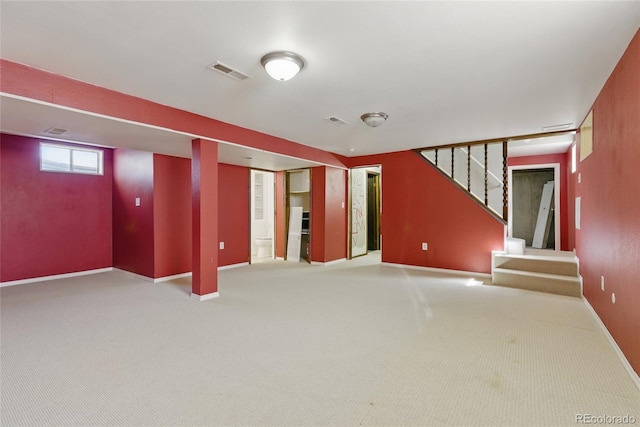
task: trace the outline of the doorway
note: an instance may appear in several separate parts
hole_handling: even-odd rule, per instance
[[[375,251],[380,249],[380,214],[380,194],[379,187],[380,175],[377,173],[368,171],[367,174],[367,251]]]
[[[311,169],[307,168],[306,169],[290,170],[286,172],[286,227],[287,231],[286,244],[286,261],[301,262],[311,263],[311,254],[310,250],[311,242]]]
[[[251,213],[250,218],[251,223],[250,250],[250,259],[252,263],[266,261],[274,259],[275,255],[274,234],[275,212],[275,176],[272,172],[257,170],[251,170],[250,187],[250,209]]]
[[[559,213],[559,165],[528,165],[509,168],[509,219],[508,230],[509,236],[524,239],[527,247],[540,247],[544,249],[556,250],[560,245]],[[549,207],[548,216],[539,220],[540,207],[543,200],[548,202],[548,198],[543,197],[544,187],[548,182],[553,190]],[[539,239],[535,245],[536,227],[542,227],[546,232],[538,230],[538,233],[544,232],[544,240]],[[540,241],[544,242],[540,246]]]
[[[368,167],[349,169],[349,215],[349,259],[364,255],[371,251],[382,250],[382,241],[380,233],[381,201],[381,166],[371,166]]]

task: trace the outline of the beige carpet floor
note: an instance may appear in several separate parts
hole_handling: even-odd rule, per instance
[[[114,426],[268,425],[272,426],[361,425],[575,426],[578,416],[633,416],[640,425],[640,395],[595,320],[580,299],[481,285],[467,277],[456,277],[380,265],[377,254],[326,267],[284,262],[270,262],[219,272],[219,298],[201,303],[190,298],[190,278],[154,284],[116,272],[1,288],[1,425]]]

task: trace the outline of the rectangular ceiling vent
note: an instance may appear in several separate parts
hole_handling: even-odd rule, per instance
[[[55,135],[61,135],[68,131],[65,129],[53,127],[46,129],[44,132],[48,134]]]
[[[210,68],[227,76],[236,80],[241,81],[248,79],[250,76],[226,65],[217,61],[208,68]]]
[[[332,123],[339,126],[343,126],[349,124],[346,121],[335,116],[330,116],[325,119]]]

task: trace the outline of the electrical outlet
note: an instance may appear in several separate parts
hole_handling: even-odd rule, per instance
[[[141,205],[141,201],[140,197],[136,197],[135,200],[135,206],[138,207]]]
[[[219,249],[223,250],[224,248],[224,242],[219,242]]]
[[[425,242],[423,242],[421,247],[423,251],[427,251],[428,249],[428,244]]]
[[[601,276],[601,290],[604,291],[605,289],[605,287],[604,276]]]

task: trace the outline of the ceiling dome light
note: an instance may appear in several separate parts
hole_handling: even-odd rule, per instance
[[[261,60],[261,63],[269,75],[273,78],[280,81],[285,81],[294,77],[297,73],[303,69],[305,64],[303,59],[298,55],[294,53],[286,51],[278,51],[264,55]]]
[[[388,117],[387,113],[379,112],[374,112],[370,113],[366,113],[361,116],[361,120],[366,124],[371,127],[377,127],[381,125],[385,122]]]

